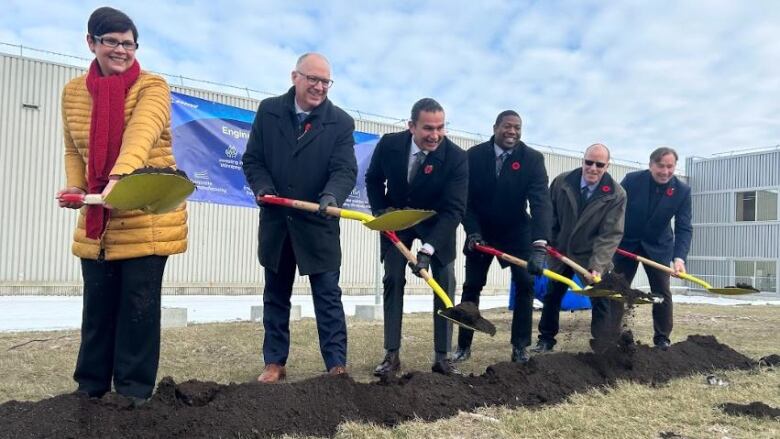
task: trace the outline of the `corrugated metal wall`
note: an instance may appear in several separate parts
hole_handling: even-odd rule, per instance
[[[0,218],[0,242],[3,250],[0,262],[0,294],[80,294],[80,274],[78,260],[70,254],[70,241],[76,218],[74,212],[57,208],[53,197],[64,181],[62,135],[59,104],[61,90],[67,81],[85,71],[80,68],[0,53],[0,181],[5,189],[4,213]],[[255,294],[263,280],[261,270],[256,258],[257,210],[201,203],[189,203],[190,227],[189,251],[170,258],[164,283],[166,294]],[[381,269],[378,265],[378,237],[355,222],[343,221],[342,226],[342,245],[344,253],[342,284],[346,294],[369,294],[374,292],[381,278]],[[254,111],[260,101],[211,91],[172,85],[172,90],[205,99]],[[543,151],[550,178],[581,165],[581,157]],[[510,271],[500,270],[495,263],[489,275],[485,293],[507,292]],[[357,130],[381,134],[402,130],[405,126],[357,119]],[[613,163],[609,172],[618,180],[636,167]],[[449,136],[466,149],[480,142],[471,138]],[[410,287],[427,295],[428,289],[422,282],[409,276]],[[464,259],[461,254],[456,262],[457,282],[462,284]],[[298,293],[308,292],[307,278],[299,278],[295,288]],[[646,285],[644,274],[640,271],[635,284]],[[463,230],[458,228],[459,248],[463,242]],[[493,121],[486,121],[487,130]]]
[[[775,149],[710,158],[689,158],[686,162],[686,169],[692,185],[694,234],[690,255],[689,271],[699,274],[715,286],[735,283],[735,260],[750,261],[775,261],[776,268],[775,279],[780,275],[780,221],[736,222],[736,193],[763,189],[780,190],[780,149]],[[780,284],[776,284],[776,292],[780,293]]]

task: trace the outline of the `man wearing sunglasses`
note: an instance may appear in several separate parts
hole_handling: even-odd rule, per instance
[[[592,144],[585,152],[581,168],[566,172],[555,178],[550,188],[553,213],[551,244],[577,263],[590,271],[590,279],[582,279],[591,284],[594,278],[612,269],[612,257],[623,235],[626,195],[624,189],[608,173],[610,153],[604,144]],[[569,287],[559,282],[549,282],[539,325],[538,343],[531,351],[537,353],[551,352],[556,342],[555,337],[559,330],[559,315],[562,299]],[[598,346],[608,337],[606,328],[610,327],[603,317],[609,316],[609,305],[606,299],[594,298],[591,331]],[[574,274],[573,269],[553,258],[548,268],[560,275],[571,278]]]
[[[677,273],[685,273],[685,262],[690,246],[692,234],[691,215],[691,191],[689,186],[674,176],[678,156],[674,149],[660,146],[650,155],[649,169],[627,174],[621,183],[627,194],[627,205],[624,236],[620,248],[640,255],[665,265],[671,264]],[[652,293],[663,297],[663,303],[653,304],[652,314],[654,330],[654,345],[663,350],[668,350],[673,323],[673,313],[669,274],[645,265],[645,269]],[[632,282],[638,267],[638,261],[618,255],[614,255],[615,271],[623,273],[627,281]],[[623,303],[614,303],[611,309],[613,321],[620,323],[624,310]],[[675,227],[671,228],[671,222],[674,217]]]
[[[325,214],[327,206],[341,206],[355,185],[357,173],[353,134],[354,120],[328,99],[327,94],[333,82],[330,78],[330,66],[326,58],[317,53],[307,53],[300,57],[291,75],[293,85],[286,94],[263,100],[258,109],[243,158],[243,170],[260,207],[259,260],[265,271],[263,323],[265,331],[263,346],[264,369],[257,381],[272,383],[285,379],[290,340],[289,323],[292,290],[296,267],[301,275],[309,275],[322,357],[329,374],[338,375],[346,372],[347,340],[345,318],[339,284],[341,257],[339,221]],[[263,204],[263,196],[278,195],[284,197],[319,203],[320,211],[317,215],[284,207]]]

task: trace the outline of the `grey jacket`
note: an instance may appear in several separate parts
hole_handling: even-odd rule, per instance
[[[587,269],[603,273],[612,269],[612,258],[623,236],[626,205],[626,195],[624,189],[612,179],[609,173],[605,173],[588,201],[581,205],[580,186],[581,168],[564,173],[555,178],[550,188],[553,211],[552,240],[550,244]],[[552,260],[549,267],[554,271],[560,272],[564,266],[558,260]]]

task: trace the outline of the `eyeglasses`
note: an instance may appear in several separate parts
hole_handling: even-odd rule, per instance
[[[305,74],[301,72],[296,70],[297,73],[305,77],[307,81],[310,86],[314,86],[320,83],[325,89],[332,87],[334,82],[333,80]]]
[[[584,164],[587,166],[595,166],[600,169],[605,167],[607,164],[608,163],[599,162],[591,160],[584,160]]]
[[[115,48],[121,45],[126,51],[132,51],[136,50],[139,46],[137,42],[126,40],[128,41],[120,41],[114,38],[109,37],[97,36],[92,36],[92,39],[97,42],[111,48]]]

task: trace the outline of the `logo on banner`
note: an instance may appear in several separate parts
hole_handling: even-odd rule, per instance
[[[228,148],[224,151],[225,155],[229,158],[234,159],[237,157],[238,153],[237,149],[231,145],[228,145]]]

